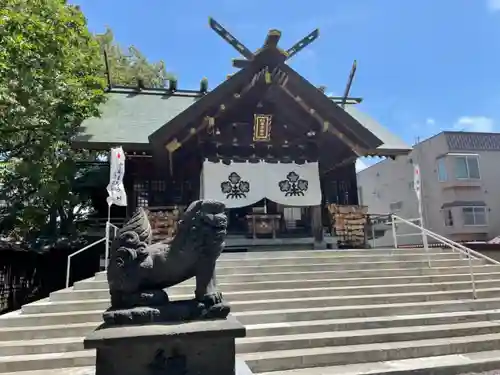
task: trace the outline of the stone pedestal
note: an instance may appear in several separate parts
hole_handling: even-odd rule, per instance
[[[231,314],[227,319],[196,321],[183,323],[122,326],[107,327],[103,325],[87,336],[84,342],[85,349],[97,349],[96,368],[96,375],[232,375],[236,375],[235,358],[235,337],[245,337],[247,331]]]

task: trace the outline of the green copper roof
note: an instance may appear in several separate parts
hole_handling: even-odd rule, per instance
[[[101,116],[84,120],[81,126],[81,134],[75,138],[75,144],[80,145],[87,143],[96,144],[101,144],[105,147],[110,144],[149,144],[148,136],[167,122],[187,108],[196,101],[198,97],[167,96],[142,94],[136,94],[132,91],[129,92],[111,93],[107,94],[108,100],[101,106]]]
[[[411,150],[411,147],[396,135],[371,117],[362,112],[354,105],[346,105],[345,110],[368,130],[384,143],[375,149],[383,155],[383,151],[400,151],[402,152]]]

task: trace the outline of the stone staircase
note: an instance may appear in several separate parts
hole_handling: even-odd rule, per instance
[[[455,374],[500,369],[500,265],[486,265],[481,259],[473,261],[479,299],[473,301],[468,262],[449,250],[431,249],[432,268],[428,267],[426,255],[423,249],[370,249],[372,250],[280,251],[223,254],[218,263],[218,279],[223,292],[232,305],[233,315],[247,327],[247,337],[237,340],[237,355],[256,373],[279,375],[352,374]],[[95,352],[83,349],[83,338],[100,323],[103,310],[108,307],[109,297],[104,273],[99,273],[93,278],[75,283],[74,287],[52,293],[50,298],[23,306],[23,310],[0,317],[0,375],[90,375],[94,373]],[[191,297],[194,287],[194,279],[170,289],[172,298]]]

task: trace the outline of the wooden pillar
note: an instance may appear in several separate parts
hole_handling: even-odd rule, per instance
[[[346,176],[348,184],[348,204],[353,205],[358,205],[359,203],[358,195],[357,182],[357,176],[355,168],[355,162],[353,162],[347,167],[348,171],[348,173]]]
[[[311,224],[314,240],[314,249],[326,249],[326,244],[324,240],[323,230],[322,215],[322,209],[320,205],[312,206],[310,210],[311,216]]]

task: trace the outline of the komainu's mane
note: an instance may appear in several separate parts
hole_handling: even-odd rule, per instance
[[[150,244],[152,237],[152,230],[148,216],[146,211],[142,207],[137,209],[129,220],[123,226],[117,233],[117,238],[120,238],[124,233],[129,232],[134,232],[138,235],[139,241],[144,242]]]
[[[141,257],[144,252],[144,249],[151,243],[152,235],[152,229],[146,211],[142,208],[138,208],[126,224],[118,231],[112,245],[111,256],[115,256],[121,259],[120,263],[124,265],[128,261],[134,261]]]

